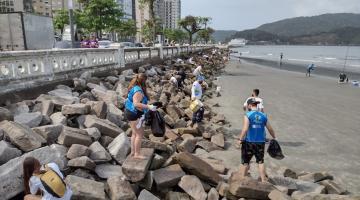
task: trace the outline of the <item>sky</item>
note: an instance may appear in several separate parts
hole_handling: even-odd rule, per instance
[[[189,15],[208,17],[212,17],[212,22],[211,27],[217,30],[242,30],[255,28],[263,24],[272,22],[288,18],[303,16],[311,16],[329,13],[360,13],[360,0],[181,0],[182,6],[182,17]]]

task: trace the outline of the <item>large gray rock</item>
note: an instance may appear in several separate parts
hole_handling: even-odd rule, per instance
[[[67,158],[71,160],[72,159],[84,156],[89,156],[90,152],[89,148],[86,146],[78,144],[73,144],[69,149],[66,156],[67,156]]]
[[[12,121],[14,118],[13,114],[7,109],[2,107],[0,107],[0,122],[4,120],[7,120]]]
[[[28,113],[30,110],[28,105],[24,102],[19,102],[17,103],[8,105],[7,107],[6,105],[6,109],[8,109],[12,114],[14,116],[24,113]]]
[[[292,200],[359,200],[360,198],[360,196],[339,195],[333,194],[324,194],[308,193],[294,192],[291,197],[292,197]]]
[[[42,114],[39,112],[36,112],[32,113],[22,113],[14,117],[14,121],[20,124],[25,125],[31,128],[38,126],[39,126],[43,118]]]
[[[131,145],[130,140],[124,132],[118,136],[109,144],[107,148],[109,151],[111,155],[119,164],[123,164],[127,157],[127,156],[130,152]]]
[[[313,172],[315,173],[310,173],[300,176],[298,176],[298,179],[301,180],[305,181],[314,182],[314,183],[324,180],[328,180],[326,179],[332,180],[333,178],[333,176],[332,176],[326,172]]]
[[[211,138],[211,142],[219,147],[224,148],[225,144],[224,135],[220,133],[220,134],[213,135]]]
[[[156,170],[153,172],[154,178],[154,180],[157,186],[157,188],[161,189],[165,188],[169,188],[177,185],[180,180],[182,176],[186,175],[185,173],[180,166],[181,165],[176,164],[167,167]]]
[[[213,143],[206,140],[202,140],[198,142],[197,142],[196,146],[198,146],[202,148],[208,152],[214,151],[217,150],[223,150],[223,149]]]
[[[41,164],[44,164],[54,162],[58,164],[61,170],[66,166],[67,160],[65,156],[66,154],[66,148],[60,145],[52,145],[50,146],[46,146],[24,154],[21,156],[13,159],[7,162],[6,164],[0,165],[0,199],[9,199],[15,196],[20,193],[24,190],[23,185],[23,165],[22,167],[23,162],[26,157],[34,157],[39,160]]]
[[[43,126],[32,128],[32,130],[40,135],[46,140],[48,144],[52,144],[55,143],[61,132],[63,128],[63,126],[61,125],[45,125],[47,126]]]
[[[87,146],[89,146],[92,142],[91,136],[87,135],[87,132],[83,130],[64,126],[62,131],[59,137],[58,138],[58,143],[63,145],[69,147],[74,144],[81,144]]]
[[[196,176],[190,175],[186,175],[184,176],[183,176],[178,184],[180,188],[181,188],[189,195],[193,198],[197,200],[206,200],[207,198],[207,194],[205,191],[201,182]]]
[[[81,156],[83,157],[80,157],[72,159],[68,162],[68,166],[70,167],[79,168],[87,169],[93,171],[94,171],[96,166],[95,162],[91,160],[91,159],[86,156]]]
[[[180,143],[177,147],[180,152],[186,152],[193,153],[196,147],[197,139],[193,138],[193,139],[191,138],[187,138],[189,139],[186,139]]]
[[[244,177],[239,173],[233,173],[230,178],[229,183],[229,192],[233,195],[239,198],[246,198],[253,199],[266,200],[270,198],[268,196],[271,191],[275,189],[275,187],[269,183],[263,183],[253,179],[249,177]]]
[[[27,152],[41,147],[42,143],[46,142],[43,138],[33,131],[28,127],[17,123],[15,122],[7,121],[3,121],[1,122],[0,123],[0,129],[4,129],[3,130],[6,136],[10,139],[11,143],[18,147],[19,148],[23,151]]]
[[[60,106],[72,104],[79,101],[79,99],[77,98],[67,98],[58,96],[54,96],[42,94],[36,99],[36,101],[41,102],[50,100],[51,101],[57,106]]]
[[[84,129],[92,139],[94,141],[98,141],[100,139],[101,135],[100,131],[96,128],[94,127],[92,128],[90,128]]]
[[[84,124],[87,128],[96,127],[101,133],[103,135],[109,136],[114,138],[118,136],[120,133],[125,132],[116,125],[108,120],[100,119],[98,118],[94,115],[88,115],[85,117],[85,121]]]
[[[160,199],[145,189],[143,189],[140,193],[138,197],[138,200],[160,200]]]
[[[62,106],[62,114],[65,115],[85,115],[90,113],[90,106],[85,104],[72,104],[70,105],[66,105]]]
[[[14,158],[18,157],[22,155],[21,151],[10,144],[4,141],[0,141],[0,165],[4,164],[10,160]]]
[[[89,158],[93,160],[96,163],[101,163],[108,162],[112,160],[111,156],[106,150],[100,143],[96,141],[89,146],[90,154]]]
[[[41,113],[42,115],[50,117],[53,114],[54,110],[54,103],[52,101],[48,100],[47,101],[43,101],[41,104]]]
[[[106,197],[104,189],[104,183],[98,182],[92,180],[79,177],[71,175],[68,175],[65,180],[66,184],[70,187],[73,193],[72,199],[77,200],[104,200],[107,198]]]
[[[124,119],[123,114],[124,113],[113,104],[109,104],[107,108],[107,114],[106,119],[107,119],[111,122],[119,126],[123,125],[121,123]]]
[[[67,118],[60,112],[55,112],[57,113],[53,113],[50,117],[51,121],[53,125],[67,125]]]
[[[339,184],[334,181],[328,180],[324,180],[318,183],[322,185],[326,187],[325,188],[327,192],[327,194],[335,194],[342,195],[347,193],[346,189],[342,188]]]
[[[142,159],[139,159],[129,156],[128,157],[125,161],[122,166],[122,170],[126,177],[133,182],[137,182],[142,180],[145,176],[147,173],[154,153],[154,149],[146,148],[142,148],[140,154],[146,158]]]
[[[188,196],[186,193],[175,192],[171,191],[167,193],[165,199],[166,200],[190,200],[189,194]]]
[[[219,198],[219,194],[215,188],[211,188],[209,192],[208,191],[208,195],[207,200],[218,200]]]
[[[89,102],[86,104],[89,104],[91,108],[91,109],[90,113],[97,116],[98,118],[105,119],[107,115],[107,104],[105,102],[101,101],[97,101],[93,102]]]
[[[284,193],[276,189],[272,191],[271,191],[268,196],[270,200],[291,200],[291,197]]]
[[[96,166],[95,171],[96,173],[100,178],[107,179],[111,177],[120,177],[124,180],[126,179],[125,175],[122,172],[122,167],[118,165],[114,165],[106,163],[107,164],[101,164]]]
[[[111,200],[136,200],[136,196],[129,182],[125,180],[122,180],[121,177],[115,176],[114,177],[110,177],[107,181],[108,189],[108,193],[110,197]]]
[[[221,178],[215,170],[207,163],[196,156],[191,154],[187,152],[183,152],[176,155],[175,154],[175,159],[178,164],[185,170],[190,173],[211,184],[216,185],[221,181]]]

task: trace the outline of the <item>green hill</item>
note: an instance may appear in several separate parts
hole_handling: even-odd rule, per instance
[[[337,29],[348,27],[353,27],[360,28],[360,14],[346,13],[339,13],[335,14],[325,14],[317,16],[307,17],[299,17],[287,19],[275,22],[262,25],[256,29],[277,35],[284,36],[294,36],[309,35],[318,33],[327,32]]]
[[[212,35],[212,36],[216,42],[223,42],[227,39],[226,38],[232,37],[231,36],[237,32],[238,31],[232,30],[216,30]]]

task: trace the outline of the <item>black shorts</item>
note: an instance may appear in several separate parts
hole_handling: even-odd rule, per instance
[[[129,121],[137,121],[140,117],[141,119],[141,116],[145,113],[138,111],[135,113],[126,109],[125,110],[125,118]]]
[[[256,163],[260,164],[264,163],[264,159],[265,143],[257,143],[243,142],[242,145],[241,150],[242,160],[242,164],[249,164],[253,156],[255,156],[256,160]]]

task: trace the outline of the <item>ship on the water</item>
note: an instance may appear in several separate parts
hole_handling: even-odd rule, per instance
[[[233,39],[228,43],[228,47],[230,48],[234,48],[243,47],[246,45],[247,42],[248,41],[242,38],[235,38],[237,39]]]

